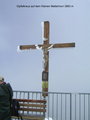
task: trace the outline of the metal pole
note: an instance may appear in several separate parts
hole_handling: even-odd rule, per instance
[[[70,95],[70,120],[72,120],[72,92]]]

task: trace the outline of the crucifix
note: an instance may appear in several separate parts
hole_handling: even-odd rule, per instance
[[[46,21],[42,23],[43,27],[43,44],[33,45],[20,45],[19,48],[20,50],[31,49],[37,49],[42,50],[43,54],[43,64],[42,79],[42,92],[48,92],[48,83],[49,69],[49,50],[52,48],[62,48],[75,47],[75,43],[64,43],[50,44],[49,41],[49,25],[50,27],[49,21]]]

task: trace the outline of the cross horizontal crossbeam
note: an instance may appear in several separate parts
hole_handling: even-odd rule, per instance
[[[37,47],[38,45],[38,47],[43,49],[48,48],[51,46],[53,47],[51,48],[62,48],[75,47],[75,43],[60,43],[62,44],[58,43],[60,44],[49,44],[43,45],[45,44],[33,45],[23,45],[19,46],[20,48],[20,50],[31,49],[36,49]]]

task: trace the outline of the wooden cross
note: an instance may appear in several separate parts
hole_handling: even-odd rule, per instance
[[[48,80],[49,66],[49,49],[54,48],[62,48],[75,47],[75,43],[65,43],[51,44],[49,42],[49,23],[50,22],[46,21],[44,22],[43,23],[43,44],[35,45],[23,45],[19,46],[20,50],[31,49],[41,49],[43,52],[43,65],[42,80],[42,91],[44,92],[48,92]]]

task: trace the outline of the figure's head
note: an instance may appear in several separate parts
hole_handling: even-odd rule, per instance
[[[4,82],[4,79],[1,75],[0,78],[0,82]]]

